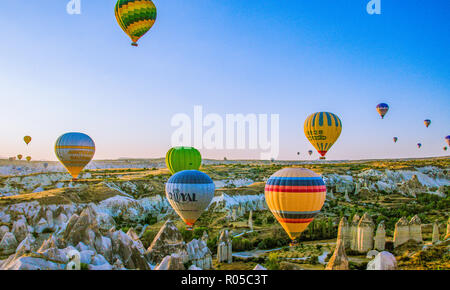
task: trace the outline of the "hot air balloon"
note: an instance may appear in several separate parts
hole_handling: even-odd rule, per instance
[[[419,149],[423,146],[422,145],[421,143],[418,143],[417,146]]]
[[[395,143],[398,141],[398,137],[393,137],[394,144]]]
[[[327,112],[319,112],[311,115],[305,120],[304,127],[304,132],[306,136],[311,143],[317,150],[322,157],[320,158],[324,160],[326,154],[339,137],[341,133],[342,129],[342,123],[338,116],[334,114]]]
[[[26,159],[29,163],[30,162],[32,158],[31,156],[27,156]]]
[[[389,110],[389,106],[388,105],[384,103],[379,103],[381,104],[378,104],[376,108],[382,119],[384,119],[384,117],[388,111]]]
[[[202,159],[200,152],[196,149],[192,147],[174,147],[169,150],[166,155],[166,165],[172,174],[184,170],[197,170],[200,168]]]
[[[137,41],[143,36],[151,29],[155,22],[157,14],[157,10],[154,4],[151,0],[118,0],[115,7],[115,13],[116,19],[119,25],[126,34],[131,38],[132,42],[132,46],[138,46]]]
[[[445,139],[448,145],[450,146],[450,135],[449,135],[445,137]]]
[[[297,152],[297,155],[300,155],[300,152]]]
[[[425,122],[424,123],[427,128],[428,128],[431,123],[431,120],[427,119],[423,121]]]
[[[313,152],[312,150],[309,150],[308,153],[310,156],[314,153]]]
[[[447,151],[447,147],[445,145],[443,148],[444,151]]]
[[[209,205],[214,196],[215,186],[211,178],[205,173],[195,170],[185,170],[176,173],[170,178],[166,184],[166,196],[172,207],[188,226],[188,229],[192,229],[193,224],[195,223],[202,213]]]
[[[23,156],[22,154],[18,154],[17,157],[19,160],[22,160]]]
[[[293,243],[301,234],[320,211],[324,203],[326,196],[326,187],[322,177],[310,170],[302,168],[284,168],[273,174],[268,180],[265,186],[265,199],[268,206],[275,217],[290,237]]]
[[[32,138],[29,136],[24,136],[23,141],[24,139],[24,141],[27,145],[31,142]]]
[[[48,167],[48,163],[44,163],[43,165],[45,169],[46,168]]]
[[[92,159],[95,153],[95,144],[93,140],[87,135],[82,133],[75,133],[73,132],[64,134],[57,139],[55,146],[55,154],[71,175],[73,177],[73,181],[77,179],[79,174],[83,169]]]

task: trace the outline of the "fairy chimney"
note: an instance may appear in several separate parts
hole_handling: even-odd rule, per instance
[[[350,237],[351,235],[350,246],[351,250],[356,251],[357,249],[357,228],[360,218],[356,213],[352,220],[350,227]]]
[[[349,262],[345,252],[345,247],[344,242],[343,240],[338,238],[335,250],[326,267],[325,270],[349,270]]]
[[[409,240],[409,224],[406,218],[402,216],[396,224],[395,227],[393,240],[394,242],[394,248],[395,248],[405,243]]]
[[[232,242],[229,236],[229,234],[228,230],[223,230],[220,235],[218,243],[217,258],[219,263],[224,262],[231,263],[232,261]]]
[[[422,240],[421,221],[419,217],[416,215],[410,220],[409,225],[409,239],[417,242],[420,243],[424,240]]]
[[[439,241],[439,227],[437,223],[435,222],[434,221],[433,226],[432,239],[432,243],[435,243]]]
[[[379,251],[383,251],[385,250],[386,236],[385,226],[383,220],[378,226],[376,232],[376,234],[374,240],[374,249],[378,250]]]
[[[338,233],[337,240],[342,240],[346,249],[350,248],[351,240],[351,234],[349,225],[346,218],[344,217],[342,217],[341,221],[340,221],[338,229]]]
[[[366,213],[365,213],[358,223],[357,232],[357,251],[361,253],[365,253],[370,250],[373,249],[374,243],[374,230],[375,226],[370,216]]]

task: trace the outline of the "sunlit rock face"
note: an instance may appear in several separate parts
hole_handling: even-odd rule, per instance
[[[374,249],[378,250],[379,251],[384,251],[385,249],[386,238],[386,234],[384,222],[381,222],[378,226],[376,232],[374,240]]]
[[[421,226],[422,228],[422,223],[418,215],[416,215],[410,220],[409,225],[409,239],[417,242],[420,243],[423,241],[422,238],[422,233]]]
[[[160,264],[157,265],[154,270],[185,270],[183,259],[182,257],[176,254],[172,254],[165,257],[163,259]]]
[[[342,239],[338,239],[335,250],[326,267],[325,270],[349,270],[349,264],[348,259],[345,252],[345,247],[343,242]]]
[[[344,217],[342,217],[338,227],[338,232],[337,241],[342,241],[346,249],[350,248],[351,240],[351,231],[348,223],[346,218]]]
[[[350,227],[351,237],[351,242],[350,244],[351,250],[356,251],[357,251],[358,247],[357,234],[357,229],[360,218],[356,213],[352,220]]]
[[[373,222],[371,217],[366,213],[365,213],[358,223],[357,232],[357,251],[361,253],[365,253],[370,250],[373,249],[374,243],[374,228],[375,226]]]
[[[173,222],[169,218],[160,230],[147,250],[145,254],[148,260],[153,264],[157,264],[161,262],[163,258],[169,255],[175,254],[179,255],[183,259],[183,263],[188,261],[188,255],[186,245],[180,232]]]
[[[450,239],[450,216],[447,222],[446,235],[444,239],[445,240]]]
[[[189,260],[193,263],[192,264],[199,268],[206,270],[208,270],[212,268],[212,254],[207,245],[206,241],[203,238],[199,240],[195,239],[194,239],[190,242],[187,245],[187,251],[189,256]]]
[[[367,266],[367,270],[396,270],[397,268],[397,262],[395,258],[391,253],[384,251],[378,254],[373,260],[369,262]]]
[[[405,243],[409,240],[410,237],[409,232],[409,224],[408,220],[404,217],[403,217],[399,219],[395,226],[393,241],[394,241],[394,247],[397,247]]]
[[[232,243],[228,230],[223,230],[220,235],[218,242],[217,259],[218,263],[224,262],[231,263],[232,261]]]
[[[439,240],[440,235],[439,228],[438,224],[435,222],[434,221],[433,226],[432,239],[432,243],[437,243]]]

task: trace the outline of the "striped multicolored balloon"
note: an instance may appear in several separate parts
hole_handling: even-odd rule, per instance
[[[323,206],[326,196],[326,187],[322,177],[310,170],[302,168],[284,168],[273,174],[268,180],[265,187],[265,197],[267,205],[275,217],[293,241],[301,235],[301,234],[313,220],[320,211]]]
[[[72,176],[74,180],[77,179],[79,174],[84,168],[92,159],[95,153],[95,145],[93,140],[86,134],[72,132],[64,134],[57,139],[55,146],[55,153],[58,158]]]
[[[379,103],[381,104],[378,104],[376,108],[378,112],[382,119],[384,119],[384,117],[387,113],[389,109],[389,108],[388,104],[384,103]]]
[[[330,149],[340,136],[342,129],[342,123],[338,116],[332,113],[326,112],[319,112],[310,115],[305,121],[304,126],[304,132],[306,136],[310,142],[316,149],[321,156],[321,159],[325,159],[325,156]]]
[[[211,178],[205,173],[195,170],[184,170],[173,175],[166,184],[166,196],[172,207],[188,226],[188,229],[192,229],[193,225],[209,205],[214,196],[215,186]]]
[[[133,46],[138,46],[137,41],[149,31],[155,23],[157,14],[157,10],[155,4],[150,0],[118,0],[115,7],[115,13],[116,19],[119,25],[126,34],[131,38]]]

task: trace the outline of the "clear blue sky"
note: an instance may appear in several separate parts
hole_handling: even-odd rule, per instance
[[[36,159],[56,160],[52,147],[57,137],[66,131],[82,131],[93,137],[97,146],[96,159],[127,157],[162,157],[169,148],[171,135],[174,129],[169,123],[175,113],[193,114],[193,105],[202,105],[205,113],[255,113],[280,114],[280,159],[297,159],[297,150],[303,155],[312,147],[303,134],[303,122],[309,114],[318,111],[329,111],[339,115],[343,123],[343,134],[328,154],[328,159],[345,159],[443,156],[444,137],[450,134],[450,36],[450,1],[382,0],[382,15],[368,15],[365,8],[368,0],[311,1],[307,0],[154,0],[158,10],[157,22],[151,31],[141,39],[139,48],[131,48],[129,39],[117,25],[114,15],[115,0],[82,0],[82,15],[70,15],[66,13],[67,0],[49,0],[41,1],[16,0],[2,2],[0,13],[0,97],[2,110],[0,116],[0,157],[29,153]],[[201,151],[205,158],[259,158],[259,151]],[[389,103],[391,109],[385,120],[381,120],[374,109],[379,102]],[[27,133],[34,138],[28,149],[21,139]],[[427,117],[433,122],[427,130],[423,124]],[[399,136],[399,142],[393,145],[392,136]],[[416,146],[419,141],[424,145],[420,151]]]

